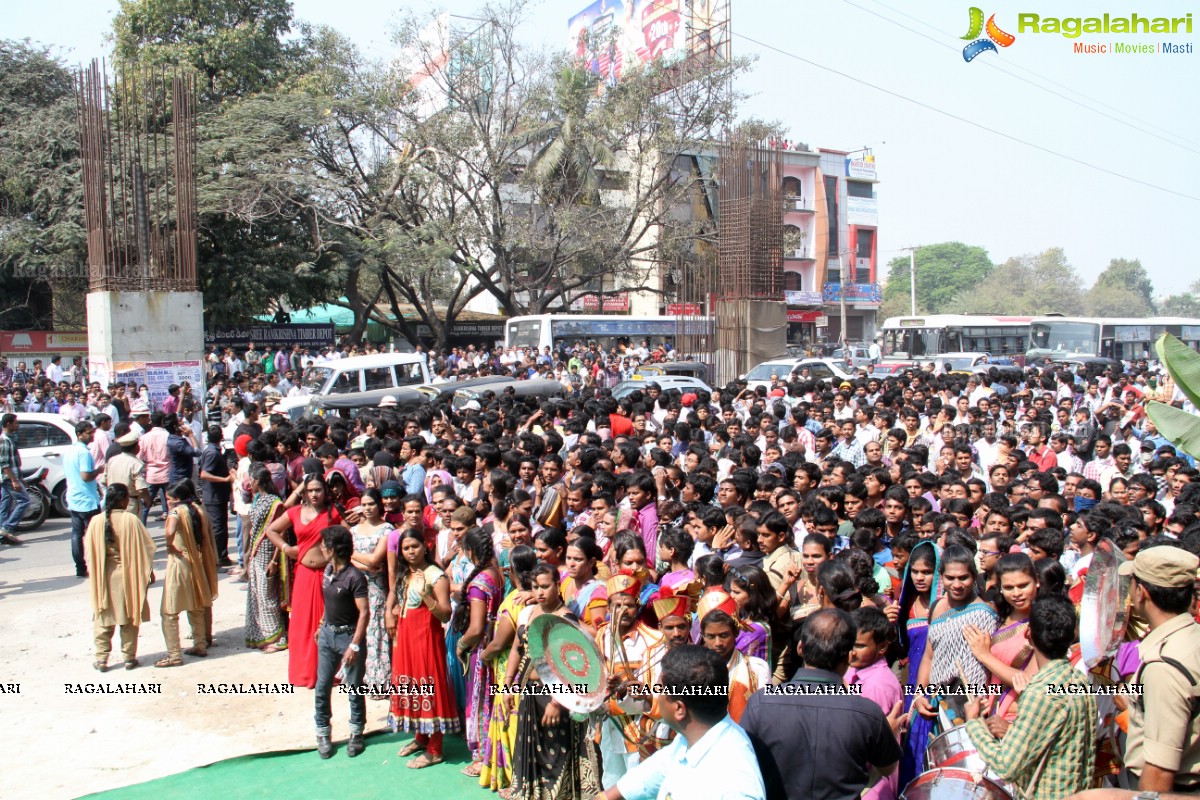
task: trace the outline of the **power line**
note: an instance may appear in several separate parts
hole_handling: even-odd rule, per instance
[[[1200,202],[1200,197],[1165,187],[1137,178],[1129,176],[1001,131],[989,127],[973,120],[960,116],[838,70],[757,40],[735,31],[732,34],[750,43],[825,71],[835,74],[883,93],[1009,140],[1063,159],[1105,174],[1186,199]]]
[[[981,63],[1006,75],[1087,110],[1184,150],[1200,155],[1200,151],[1130,122],[1127,120],[1088,105],[1064,94],[1009,71],[993,61],[988,60]],[[959,48],[894,20],[875,11],[860,5],[850,0],[843,0],[846,4],[865,12],[952,51],[957,51]],[[1056,83],[1035,72],[1025,69],[1025,71],[1051,83]],[[897,11],[882,3],[877,3],[890,10]],[[940,33],[945,33],[935,28],[930,27]],[[1177,138],[1187,140],[1173,134]]]
[[[1028,68],[1008,61],[1005,65],[1034,76],[1048,83],[1066,90],[1102,107],[1118,113],[1125,113],[1125,110],[1113,106],[1073,88]],[[938,33],[951,38],[958,38],[954,34],[940,29],[919,18],[887,4],[879,0],[872,0],[875,4],[916,22]],[[1178,140],[1200,147],[1200,143],[1168,129],[1151,123],[1146,123],[1149,127],[1154,128],[1168,134]],[[1007,69],[992,61],[984,61],[984,65],[1016,78],[1021,79]],[[886,17],[875,14],[908,30],[912,30]],[[877,13],[860,6],[856,6],[869,13]],[[917,31],[912,31],[920,35],[925,36]],[[1082,106],[1091,110],[1087,105]],[[949,46],[942,42],[937,43]],[[846,0],[851,5],[856,5]]]

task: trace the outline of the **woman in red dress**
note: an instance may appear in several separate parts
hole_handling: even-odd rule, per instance
[[[392,698],[390,722],[393,730],[415,731],[416,738],[400,750],[398,755],[406,756],[426,751],[408,762],[407,767],[418,769],[443,762],[442,746],[444,733],[456,733],[462,728],[454,692],[448,676],[444,624],[450,620],[451,612],[449,580],[443,571],[429,560],[425,540],[419,527],[409,527],[400,534],[398,547],[401,558],[386,603],[386,625],[395,642],[392,664],[392,681],[396,691]]]
[[[326,562],[321,552],[321,533],[325,528],[341,524],[343,518],[331,504],[326,483],[318,473],[305,476],[289,500],[287,512],[268,527],[266,534],[279,549],[295,562],[295,574],[290,600],[290,616],[288,628],[289,654],[289,683],[311,689],[315,687],[317,674],[317,650],[315,634],[324,612],[322,577]],[[289,531],[293,532],[296,544],[290,545],[284,538]],[[303,504],[292,505],[303,496]]]

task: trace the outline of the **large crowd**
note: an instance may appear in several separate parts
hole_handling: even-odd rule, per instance
[[[437,402],[401,415],[388,400],[354,415],[293,418],[270,412],[311,362],[353,354],[352,350],[213,353],[207,393],[176,385],[157,409],[137,386],[88,384],[84,375],[17,377],[0,363],[1,411],[44,410],[49,397],[75,423],[78,442],[65,459],[76,572],[90,581],[98,670],[106,671],[118,628],[124,668],[134,669],[156,547],[146,527],[159,507],[168,556],[160,615],[168,653],[155,667],[179,667],[213,647],[212,606],[224,574],[246,585],[245,646],[287,652],[287,681],[314,690],[318,752],[328,759],[334,696],[350,699],[350,757],[363,752],[368,703],[386,703],[392,729],[416,734],[400,751],[413,769],[440,764],[445,735],[465,737],[480,786],[509,798],[761,797],[894,799],[939,766],[937,745],[960,738],[1000,795],[1052,800],[1100,786],[1195,794],[1200,784],[1200,628],[1195,621],[1200,547],[1200,482],[1194,460],[1160,436],[1144,411],[1149,399],[1186,404],[1166,373],[1151,361],[1091,373],[1046,365],[954,375],[915,367],[882,379],[861,374],[837,384],[789,374],[751,391],[738,381],[710,391],[664,391],[647,375],[642,389],[615,400],[610,388],[646,361],[671,359],[670,346],[580,346],[562,352],[464,348],[428,356],[440,383],[488,374],[559,379],[564,396],[540,399],[488,392],[464,409]],[[603,662],[609,681],[587,709],[546,676],[545,615],[559,616]],[[1111,613],[1128,585],[1127,622],[1117,639],[1093,643],[1098,614]],[[20,421],[5,413],[0,468],[13,471],[11,439]],[[182,649],[178,616],[188,616],[193,646]],[[1121,565],[1088,584],[1093,562]],[[5,504],[20,488],[5,480]]]

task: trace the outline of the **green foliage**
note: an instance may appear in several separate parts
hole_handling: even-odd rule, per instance
[[[1191,284],[1187,292],[1166,297],[1160,301],[1159,306],[1162,314],[1167,316],[1200,317],[1200,280]]]
[[[1061,248],[1051,248],[1039,254],[1011,258],[999,266],[975,288],[959,295],[952,306],[958,311],[968,313],[1020,315],[1043,315],[1049,313],[1077,315],[1083,311],[1083,294],[1079,287],[1079,276],[1067,260]]]
[[[86,289],[86,235],[83,228],[78,131],[72,81],[69,71],[50,49],[28,42],[0,41],[0,328],[49,328],[52,324],[51,291],[80,294]]]
[[[292,73],[298,54],[297,49],[282,40],[292,27],[292,3],[285,0],[120,0],[120,10],[113,22],[115,53],[120,64],[189,66],[199,74],[200,101],[206,106],[275,88]]]
[[[1155,311],[1144,295],[1135,289],[1114,285],[1106,285],[1099,282],[1084,295],[1084,307],[1086,316],[1107,317],[1133,317],[1152,316]]]
[[[1177,386],[1194,406],[1200,406],[1200,355],[1173,335],[1163,334],[1155,343],[1157,354]],[[1161,434],[1182,450],[1192,455],[1200,454],[1200,416],[1160,402],[1151,402],[1147,408],[1147,414]]]
[[[955,313],[959,310],[955,304],[960,294],[968,292],[987,278],[995,269],[985,249],[955,241],[919,247],[915,253],[916,273],[916,296],[918,313]],[[889,261],[888,277],[883,290],[883,304],[880,317],[908,315],[910,311],[910,257],[906,253]]]
[[[1153,312],[1153,287],[1152,282],[1146,270],[1138,259],[1112,259],[1109,265],[1098,277],[1092,290],[1101,289],[1120,290],[1137,296],[1140,300],[1132,310],[1139,313],[1125,313],[1121,316],[1139,316]],[[1089,314],[1105,315],[1089,311]]]

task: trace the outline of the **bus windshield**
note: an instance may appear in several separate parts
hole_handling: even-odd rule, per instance
[[[1033,323],[1031,335],[1031,345],[1040,349],[1082,355],[1097,355],[1100,351],[1099,324],[1084,322],[1053,321],[1042,321]]]

